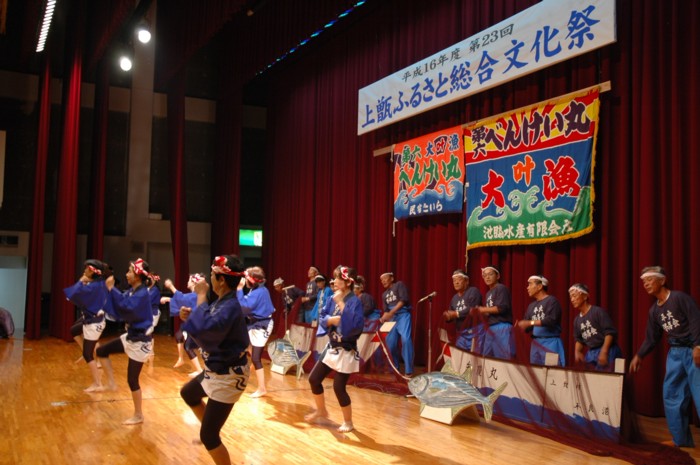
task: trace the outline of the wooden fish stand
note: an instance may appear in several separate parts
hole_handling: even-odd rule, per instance
[[[463,408],[449,408],[445,407],[441,408],[433,407],[421,403],[421,410],[420,415],[421,417],[449,425],[452,425],[456,417],[461,415],[469,420],[480,421],[479,413],[475,405],[467,406]]]

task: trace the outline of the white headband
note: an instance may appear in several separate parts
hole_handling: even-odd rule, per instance
[[[543,286],[548,286],[548,281],[545,277],[537,275],[533,275],[529,277],[527,281],[529,282],[535,280],[539,281],[541,282]]]
[[[587,295],[589,294],[587,290],[585,290],[582,286],[575,284],[570,287],[568,291],[570,292],[574,290]]]
[[[453,277],[458,276],[467,279],[469,279],[469,276],[466,274],[460,271],[455,271],[452,276]]]
[[[665,278],[666,276],[662,273],[657,272],[653,271],[647,271],[640,276],[640,279],[644,279],[650,277]]]
[[[496,268],[489,266],[488,266],[481,269],[482,273],[489,270],[493,270],[496,274],[500,276],[500,272]]]

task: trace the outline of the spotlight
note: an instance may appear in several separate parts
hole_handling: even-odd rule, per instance
[[[151,38],[151,34],[148,28],[147,27],[143,25],[138,27],[137,32],[137,37],[140,42],[144,44],[146,44],[150,42]]]
[[[120,68],[124,71],[130,71],[132,68],[132,60],[127,56],[123,55],[122,57],[121,55],[119,62]]]

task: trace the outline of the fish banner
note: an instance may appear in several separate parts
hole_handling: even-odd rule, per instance
[[[599,107],[599,87],[596,87],[487,119],[466,127],[464,134],[467,194],[467,249],[490,246],[546,243],[578,237],[593,230],[593,205],[594,197],[593,174]]]
[[[396,220],[412,217],[446,213],[462,212],[464,189],[464,151],[461,125],[419,137],[394,146],[394,216]]]

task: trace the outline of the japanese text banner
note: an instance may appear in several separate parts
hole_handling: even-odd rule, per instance
[[[486,246],[528,244],[551,242],[577,237],[593,230],[593,172],[599,108],[598,87],[579,94],[525,108],[478,123],[465,129],[465,153],[467,189],[467,249]]]
[[[463,198],[464,162],[463,129],[458,126],[410,140],[396,145],[394,155],[394,216],[396,220],[410,217],[462,211]]]
[[[358,91],[358,113],[357,134],[360,135],[493,87],[614,42],[616,38],[615,0],[544,0],[487,29],[367,86]]]

